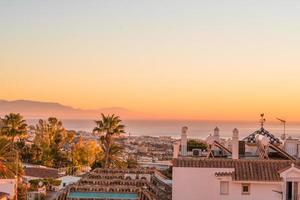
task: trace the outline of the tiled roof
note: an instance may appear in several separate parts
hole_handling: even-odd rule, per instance
[[[235,170],[232,174],[232,179],[235,181],[268,181],[272,182],[281,180],[279,173],[279,171],[286,168],[291,165],[292,161],[288,160],[235,160],[231,159],[209,158],[178,158],[173,160],[173,167],[183,167],[206,168],[232,168]],[[298,161],[295,166],[300,164]]]
[[[232,176],[232,172],[217,172],[216,171],[215,176],[219,177],[224,176]]]
[[[50,168],[34,167],[26,167],[24,168],[25,176],[28,176],[40,178],[56,178],[60,177],[57,169]]]
[[[0,192],[0,198],[8,197],[9,195],[9,194],[4,192]]]
[[[300,170],[300,166],[299,165],[293,165],[293,164],[286,167],[286,168],[281,169],[278,172],[281,173],[289,169],[292,167],[296,168]],[[293,165],[293,166],[292,165]]]
[[[269,139],[271,144],[278,145],[276,144],[281,144],[281,141],[276,137],[265,129],[263,128],[261,128],[243,139],[246,143],[255,144],[256,142],[255,136],[258,134],[261,135],[265,136]]]

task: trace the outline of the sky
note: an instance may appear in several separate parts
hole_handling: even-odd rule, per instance
[[[18,99],[57,102],[77,108],[89,109],[119,106],[149,116],[174,119],[199,119],[246,120],[257,119],[261,112],[266,113],[270,118],[279,117],[294,121],[300,121],[300,58],[300,1],[293,0],[222,0],[186,0],[111,0],[107,1],[95,0],[1,0],[0,7],[0,99],[13,100]]]

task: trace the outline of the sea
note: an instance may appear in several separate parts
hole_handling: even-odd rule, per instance
[[[193,138],[199,138],[205,139],[208,135],[213,134],[214,128],[217,127],[220,129],[220,136],[226,138],[231,137],[233,128],[238,128],[241,138],[246,136],[261,128],[260,122],[254,121],[219,121],[197,120],[126,120],[122,122],[124,123],[126,132],[125,135],[138,136],[171,136],[175,138],[179,138],[181,133],[181,129],[184,125],[188,127],[188,137]],[[92,132],[92,131],[95,126],[95,121],[91,120],[81,119],[83,120],[75,119],[66,119],[62,121],[64,127],[69,130],[82,131]],[[274,135],[278,137],[284,132],[283,124],[279,122],[267,122],[264,124],[264,128]],[[300,138],[300,122],[286,123],[286,134],[295,138]],[[28,124],[33,125],[37,123],[38,119],[31,119],[26,121]]]

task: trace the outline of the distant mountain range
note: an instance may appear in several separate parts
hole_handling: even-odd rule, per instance
[[[0,116],[4,116],[6,114],[13,112],[22,114],[26,118],[47,118],[53,116],[63,119],[92,119],[99,118],[101,113],[110,114],[115,114],[120,116],[125,119],[136,119],[141,118],[141,115],[121,107],[115,107],[96,109],[79,109],[57,103],[49,102],[44,102],[28,100],[16,100],[14,101],[0,100]]]

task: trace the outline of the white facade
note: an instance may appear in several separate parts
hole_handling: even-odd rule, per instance
[[[300,156],[300,141],[297,139],[293,139],[289,138],[284,141],[284,150],[291,155],[296,157],[299,158]]]
[[[216,200],[286,200],[299,200],[300,194],[300,168],[292,163],[291,165],[278,171],[277,172],[280,177],[277,181],[236,181],[232,179],[231,172],[234,172],[235,168],[208,168],[186,167],[173,167],[173,179],[172,183],[173,187],[172,200],[199,200],[203,199]],[[243,191],[245,185],[248,192]],[[276,165],[276,162],[272,163]],[[270,170],[269,173],[273,173]]]
[[[0,179],[0,192],[3,192],[9,194],[9,199],[13,199],[16,194],[16,179]]]
[[[59,189],[61,189],[70,184],[75,183],[81,179],[81,177],[71,176],[64,176],[62,177],[61,177],[57,180],[61,180],[61,185],[60,183]]]
[[[299,168],[294,166],[294,164],[292,164],[291,167],[280,172],[280,176],[283,180],[282,184],[282,188],[287,188],[289,182],[291,185],[291,193],[289,196],[287,193],[287,189],[283,189],[283,195],[284,199],[288,199],[288,195],[289,197],[290,195],[293,200],[295,199],[298,200],[300,196],[300,175],[300,170]]]
[[[235,182],[231,180],[231,177],[216,177],[215,174],[217,172],[231,172],[235,169],[225,168],[200,168],[178,167],[173,167],[173,177],[172,200],[228,200],[282,200],[282,195],[275,191],[282,191],[282,182]],[[220,194],[220,182],[222,181],[228,182],[228,194]],[[242,184],[248,184],[250,190],[249,194],[242,194]]]

